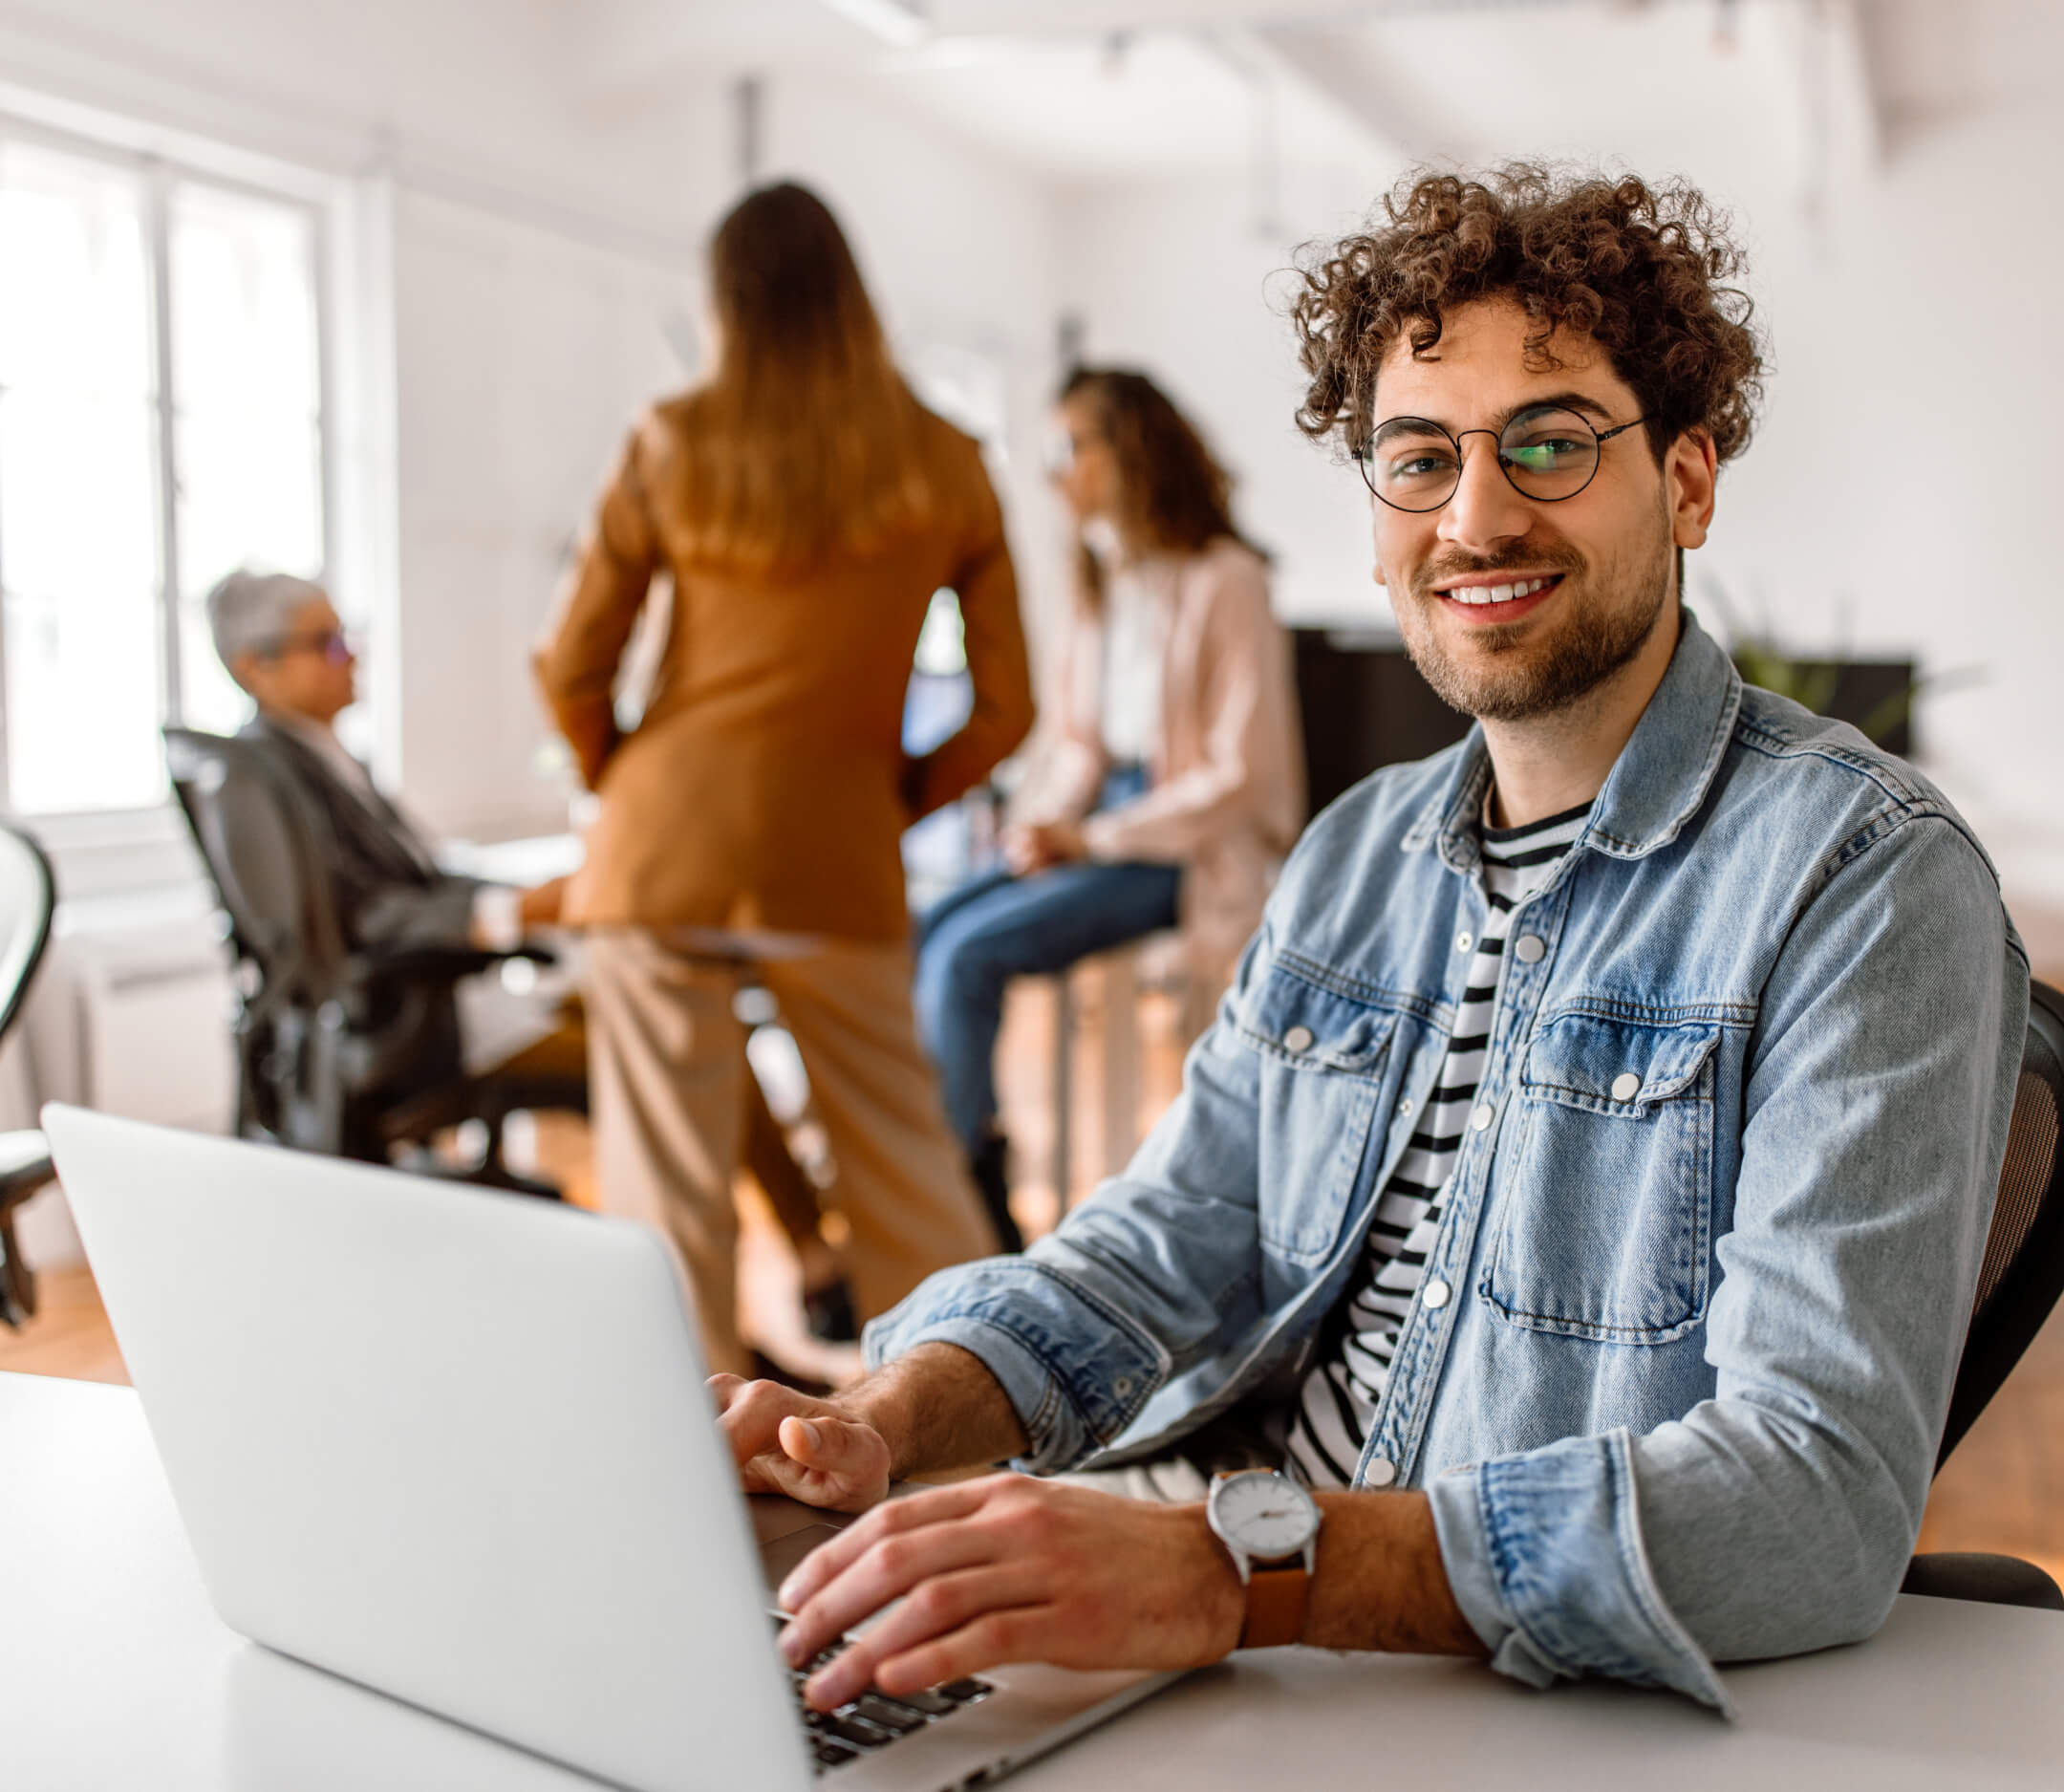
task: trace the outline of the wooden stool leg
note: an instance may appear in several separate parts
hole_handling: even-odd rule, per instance
[[[1128,1166],[1137,1143],[1140,1078],[1137,959],[1132,949],[1123,948],[1104,955],[1100,961],[1103,974],[1102,1003],[1104,1175],[1116,1177]]]
[[[1075,1018],[1069,972],[1064,970],[1049,979],[1053,996],[1052,1116],[1052,1183],[1056,1204],[1056,1222],[1069,1210],[1071,1187],[1072,1052]]]

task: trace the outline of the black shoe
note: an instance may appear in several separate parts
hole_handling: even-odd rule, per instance
[[[1024,1240],[1009,1209],[1007,1168],[1008,1141],[1001,1133],[990,1133],[969,1159],[970,1172],[1000,1241],[1000,1248],[1007,1254],[1022,1251]]]
[[[859,1330],[850,1285],[842,1278],[815,1290],[805,1290],[803,1299],[807,1329],[812,1336],[823,1342],[833,1344],[846,1344],[858,1342]]]

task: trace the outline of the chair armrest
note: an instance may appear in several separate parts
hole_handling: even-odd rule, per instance
[[[0,1216],[10,1212],[54,1178],[54,1170],[42,1133],[35,1129],[0,1133]]]
[[[1981,1553],[1934,1552],[1913,1556],[1900,1590],[1904,1593],[2064,1611],[2064,1593],[2044,1570],[2016,1557]]]
[[[485,971],[510,960],[523,960],[545,967],[558,963],[557,955],[550,948],[527,941],[506,951],[469,947],[420,944],[363,950],[347,962],[347,975],[360,983],[395,980],[432,982],[456,982],[459,978]]]

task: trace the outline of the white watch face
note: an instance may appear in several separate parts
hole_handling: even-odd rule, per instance
[[[1254,1559],[1266,1560],[1301,1553],[1318,1529],[1319,1512],[1306,1490],[1280,1474],[1251,1472],[1231,1477],[1212,1489],[1211,1511],[1219,1532]]]

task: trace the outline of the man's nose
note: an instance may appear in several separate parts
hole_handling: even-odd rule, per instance
[[[1437,531],[1439,540],[1473,552],[1488,552],[1500,543],[1527,534],[1535,520],[1531,505],[1512,486],[1499,464],[1496,441],[1486,437],[1465,444],[1458,486],[1442,511]]]

